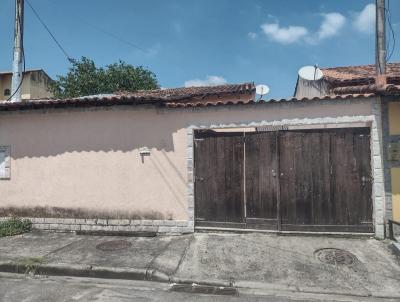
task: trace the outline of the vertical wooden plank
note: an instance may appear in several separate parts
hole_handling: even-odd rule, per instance
[[[293,174],[294,168],[295,168],[294,164],[296,160],[296,154],[293,147],[297,143],[292,141],[292,133],[285,131],[280,133],[279,140],[279,159],[280,175],[279,173],[280,181],[280,208],[281,224],[295,223],[292,216],[296,214],[295,203],[293,199],[294,192],[295,188],[295,178]]]
[[[194,138],[194,165],[195,169],[194,174],[194,180],[195,202],[195,213],[196,219],[203,219],[207,216],[206,211],[207,209],[204,202],[208,199],[206,195],[207,191],[203,189],[205,183],[199,179],[199,175],[205,176],[205,169],[207,166],[207,161],[201,159],[203,155],[208,153],[207,146],[203,138]]]
[[[353,134],[355,163],[355,170],[358,172],[356,186],[357,184],[359,191],[355,190],[353,197],[356,201],[352,210],[359,215],[352,215],[354,223],[364,223],[368,222],[372,224],[372,214],[373,210],[372,203],[372,181],[371,162],[370,141],[371,137],[369,131],[362,131],[357,131]]]
[[[368,223],[372,224],[372,183],[370,162],[371,158],[370,151],[370,138],[369,129],[349,129],[336,132],[332,137],[332,165],[333,173],[331,182],[333,189],[333,196],[332,201],[334,205],[335,213],[334,219],[337,224],[346,226],[357,225],[362,225]]]
[[[329,208],[331,202],[330,197],[330,133],[326,131],[320,131],[312,134],[312,138],[311,145],[315,153],[311,153],[313,158],[311,170],[312,184],[312,189],[311,193],[312,199],[312,215],[310,223],[317,225],[324,225],[329,224],[330,217]]]
[[[277,131],[275,138],[275,147],[276,161],[275,178],[276,198],[277,207],[276,212],[277,210],[277,230],[280,231],[282,230],[282,224],[281,203],[281,188],[280,177],[281,173],[280,162],[280,143],[281,132]]]
[[[214,187],[215,197],[211,196],[211,197],[216,204],[216,221],[227,221],[227,209],[228,207],[226,198],[227,196],[225,183],[226,185],[225,172],[226,168],[225,163],[225,154],[228,153],[229,151],[225,153],[226,149],[224,144],[225,138],[223,137],[215,137],[211,139],[214,140],[216,145],[216,150],[215,154],[216,158],[215,166],[213,168],[213,174],[208,177],[213,180]]]
[[[201,135],[197,135],[195,144],[195,217],[197,222],[240,223],[244,222],[243,211],[243,145],[241,133],[217,133],[209,131]]]
[[[330,156],[330,132],[319,132],[319,139],[318,143],[320,151],[320,154],[318,158],[319,162],[315,161],[314,162],[316,172],[313,176],[316,181],[319,181],[318,190],[319,188],[318,194],[315,195],[314,206],[315,219],[312,224],[321,224],[323,225],[330,224],[331,218],[330,214],[331,200],[331,192],[330,181],[331,173]]]
[[[262,132],[260,133],[247,133],[245,146],[246,150],[245,158],[246,170],[245,176],[246,190],[246,210],[247,215],[246,219],[249,224],[270,224],[276,229],[277,206],[276,201],[276,193],[277,189],[276,184],[276,132]]]

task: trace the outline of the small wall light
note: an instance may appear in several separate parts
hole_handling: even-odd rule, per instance
[[[141,156],[142,163],[144,163],[144,157],[146,156],[150,156],[151,152],[149,151],[151,150],[146,147],[143,148],[142,147],[139,151],[140,156]]]

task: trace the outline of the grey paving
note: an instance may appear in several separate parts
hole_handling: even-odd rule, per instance
[[[186,246],[182,246],[187,240],[186,236],[179,237],[175,236],[163,237],[144,237],[140,238],[134,237],[95,236],[78,236],[81,240],[77,240],[46,256],[46,263],[67,264],[71,263],[76,264],[88,265],[106,267],[116,267],[147,268],[153,266],[153,263],[157,263],[158,258],[163,258],[163,254],[173,252],[173,256],[178,255],[178,259],[165,259],[160,264],[162,268],[167,267],[167,271],[175,271]],[[115,240],[125,240],[132,244],[128,248],[120,250],[110,251],[99,250],[95,247],[102,242],[114,241]]]
[[[30,233],[9,237],[0,238],[0,261],[13,260],[30,257],[43,257],[60,249],[67,245],[82,239],[72,234],[64,233],[52,233]]]
[[[84,276],[96,276],[97,272],[103,270],[98,277],[111,275],[104,274],[104,270],[113,271],[113,279],[119,274],[134,269],[140,269],[146,276],[148,271],[156,271],[162,276],[158,280],[177,282],[181,281],[203,283],[232,283],[240,289],[322,294],[344,294],[348,295],[396,298],[400,299],[400,262],[389,247],[389,242],[376,240],[371,238],[361,239],[289,236],[280,236],[258,233],[237,234],[229,233],[199,233],[181,236],[163,236],[152,238],[97,236],[77,236],[73,234],[49,233],[34,233],[0,239],[0,262],[8,262],[31,257],[44,257],[44,265],[76,268],[89,266],[94,270]],[[357,260],[351,266],[326,264],[319,261],[313,253],[321,248],[335,248],[353,253]],[[127,240],[131,245],[125,249],[112,251],[99,250],[95,247],[101,243],[115,240]],[[120,274],[121,278],[125,278],[129,274]]]
[[[400,296],[400,269],[399,262],[389,249],[387,243],[373,239],[359,239],[312,237],[280,236],[260,234],[197,234],[192,242],[188,252],[178,270],[176,276],[188,278],[199,278],[205,280],[234,280],[236,285],[254,287],[260,284],[276,288],[323,292],[336,292],[360,294],[385,294]],[[314,257],[314,252],[322,248],[335,248],[349,251],[357,257],[358,261],[353,266],[330,265],[322,263]]]

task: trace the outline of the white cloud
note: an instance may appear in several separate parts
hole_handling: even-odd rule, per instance
[[[320,40],[333,36],[337,35],[346,23],[346,19],[343,15],[339,13],[334,12],[332,13],[323,14],[324,19],[320,26],[320,27],[317,33],[317,39]]]
[[[249,38],[254,40],[255,39],[257,38],[257,33],[253,32],[249,32],[248,35]]]
[[[283,44],[289,44],[301,41],[311,44],[315,44],[323,40],[340,34],[346,25],[347,19],[343,14],[336,12],[333,12],[322,14],[323,19],[318,28],[318,30],[310,30],[309,28],[302,26],[296,26],[290,25],[285,27],[281,27],[278,20],[268,22],[261,25],[262,33],[271,40]],[[364,7],[361,11],[352,15],[350,14],[353,27],[358,31],[364,33],[373,33],[375,26],[375,19],[376,9],[375,4],[371,3]],[[253,32],[249,32],[248,37],[252,39],[256,38],[257,34]]]
[[[194,79],[186,81],[185,80],[184,86],[187,87],[191,87],[196,86],[194,87],[205,86],[211,86],[222,85],[227,83],[227,80],[224,78],[220,76],[217,76],[213,75],[211,76],[207,76],[206,79],[200,80],[202,79]]]
[[[266,23],[260,26],[264,34],[272,40],[284,44],[288,44],[296,42],[308,35],[308,31],[305,27],[297,26],[280,27],[278,23]]]
[[[322,40],[333,36],[338,35],[343,28],[347,21],[345,16],[339,13],[335,12],[330,13],[322,14],[323,19],[318,29],[314,32],[303,26],[294,26],[280,27],[280,26],[278,21],[271,23],[265,23],[261,25],[262,30],[265,35],[270,39],[276,42],[283,44],[289,44],[297,42],[302,41],[313,44],[318,42]],[[251,33],[248,33],[248,36],[251,37]]]
[[[374,33],[375,23],[376,9],[375,4],[370,4],[366,5],[362,11],[356,14],[354,19],[353,21],[353,25],[355,29],[363,33]]]

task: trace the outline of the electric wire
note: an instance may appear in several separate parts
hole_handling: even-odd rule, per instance
[[[99,27],[96,25],[90,23],[81,19],[82,22],[92,27],[98,31],[111,37],[134,48],[141,51],[145,53],[148,53],[148,51],[138,46],[123,38],[122,38],[115,34]]]
[[[45,23],[37,12],[28,0],[25,0],[28,5],[31,9],[34,14],[45,29],[51,37],[56,44],[66,57],[69,62],[74,62],[74,59],[69,56],[65,49],[52,33],[49,28]]]
[[[69,16],[73,16],[82,23],[83,23],[99,32],[109,36],[116,40],[125,44],[146,54],[150,53],[149,52],[149,51],[138,45],[110,31],[99,26],[89,22],[83,18],[79,16],[76,12],[72,11],[71,11]],[[50,3],[49,4],[54,6],[53,2],[49,0],[46,0]]]
[[[11,100],[21,88],[24,78],[24,76],[26,69],[25,55],[24,44],[23,24],[23,22],[22,17],[18,10],[17,19],[18,23],[21,33],[21,54],[23,61],[23,71],[21,77],[20,83],[18,85],[16,89],[12,94],[6,101],[7,102]]]

